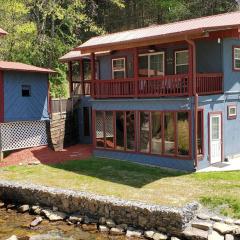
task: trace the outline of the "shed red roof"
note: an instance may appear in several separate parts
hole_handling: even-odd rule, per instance
[[[115,33],[92,38],[78,47],[77,49],[84,51],[96,48],[100,46],[111,46],[116,45],[122,43],[136,42],[140,42],[144,40],[155,39],[170,37],[181,35],[186,35],[196,33],[203,33],[209,31],[220,30],[237,27],[237,29],[240,25],[240,11],[236,11],[238,12],[234,12],[205,17],[176,22],[167,24],[151,26],[149,27],[132,30]]]
[[[14,71],[31,72],[48,73],[54,73],[56,72],[50,69],[37,67],[35,66],[21,63],[15,62],[0,61],[0,70],[5,71]]]
[[[6,35],[8,33],[6,31],[0,28],[0,35]]]

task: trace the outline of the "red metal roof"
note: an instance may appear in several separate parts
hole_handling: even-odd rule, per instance
[[[151,26],[149,27],[132,30],[110,34],[96,37],[92,38],[78,47],[77,49],[85,50],[99,46],[108,46],[115,45],[121,43],[138,42],[148,39],[170,37],[175,36],[183,34],[198,33],[202,33],[213,30],[220,30],[229,28],[240,27],[240,11],[236,11],[238,12],[234,12],[205,17],[193,19],[172,23],[160,25]]]
[[[6,35],[7,33],[7,32],[0,28],[0,35]]]
[[[82,54],[80,50],[73,50],[67,53],[63,56],[60,58],[58,59],[62,62],[67,62],[71,61],[78,60],[81,58],[86,58],[86,59],[90,57],[90,54],[89,53],[85,54]],[[109,51],[104,51],[106,52],[97,52],[96,54],[97,56],[101,55],[104,55],[109,53]]]
[[[35,66],[21,63],[15,62],[0,61],[0,71],[14,71],[31,72],[48,73],[54,73],[56,72],[50,69],[37,67]]]

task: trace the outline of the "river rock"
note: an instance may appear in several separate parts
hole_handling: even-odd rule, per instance
[[[212,231],[208,236],[208,240],[224,240],[224,236],[220,235],[218,232],[214,231]]]
[[[228,218],[224,220],[224,223],[232,225],[230,224],[234,224],[234,220],[230,218]]]
[[[154,234],[152,238],[154,240],[166,240],[168,237],[165,235],[157,232],[155,233]]]
[[[5,203],[0,201],[0,208],[3,208],[5,205]]]
[[[196,221],[191,224],[193,228],[195,228],[200,229],[205,231],[209,230],[212,226],[212,224],[208,222],[200,221]]]
[[[183,236],[187,239],[192,239],[203,240],[207,240],[208,238],[208,232],[200,229],[194,228],[186,228],[183,232]]]
[[[61,212],[54,212],[51,210],[45,209],[41,211],[41,215],[42,214],[51,221],[61,221],[66,219],[67,217],[67,215],[65,213]]]
[[[240,225],[240,220],[237,220],[233,223],[236,225]]]
[[[131,230],[128,229],[126,233],[127,238],[128,237],[132,237],[139,238],[142,236],[142,231],[138,230],[133,230],[129,229]]]
[[[175,237],[171,237],[171,240],[181,240],[179,238]]]
[[[12,209],[16,208],[16,205],[14,204],[7,204],[7,208],[6,206],[7,209]]]
[[[124,234],[124,229],[115,227],[114,227],[110,229],[110,234],[116,236],[124,235],[125,233]]]
[[[233,235],[229,234],[226,234],[225,236],[225,240],[234,240],[235,239]]]
[[[13,235],[9,238],[5,240],[18,240],[17,236]]]
[[[144,237],[148,239],[153,239],[153,236],[155,232],[153,231],[145,231],[144,233]]]
[[[222,235],[226,234],[230,234],[234,232],[235,229],[236,231],[237,227],[235,226],[228,225],[224,223],[218,223],[218,222],[214,224],[213,227],[214,230],[222,234]]]
[[[221,222],[224,220],[218,216],[212,216],[210,219],[215,222]]]
[[[28,212],[30,208],[30,206],[26,204],[24,205],[23,205],[18,208],[18,212],[23,213]]]
[[[106,221],[106,225],[110,228],[114,228],[116,226],[115,222],[111,219],[107,219]]]
[[[40,224],[43,220],[42,217],[38,216],[40,217],[37,217],[32,221],[30,225],[31,227],[35,227]]]
[[[105,225],[106,223],[106,218],[105,217],[101,217],[99,220],[99,224],[101,225]]]
[[[96,223],[93,223],[89,224],[83,224],[82,227],[83,231],[96,231],[97,229],[97,224]]]
[[[99,230],[100,232],[104,232],[108,233],[109,232],[109,228],[107,226],[103,225],[99,225]]]
[[[74,214],[70,216],[68,220],[69,221],[75,224],[78,223],[82,223],[84,219],[84,216],[78,214]]]
[[[210,218],[210,216],[206,214],[201,213],[200,212],[197,216],[198,219],[203,220],[209,220]]]

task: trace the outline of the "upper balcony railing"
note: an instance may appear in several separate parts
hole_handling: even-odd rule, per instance
[[[91,94],[94,98],[120,98],[143,97],[161,97],[170,96],[168,97],[191,96],[190,87],[190,78],[188,74],[182,74],[180,75],[168,75],[151,78],[146,78],[140,77],[136,80],[132,78],[123,79],[105,80],[98,80],[92,81],[92,85]],[[222,93],[223,91],[223,73],[202,73],[197,75],[197,85],[196,87],[198,94],[202,95]]]

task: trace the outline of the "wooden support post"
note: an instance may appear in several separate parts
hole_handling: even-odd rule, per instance
[[[82,92],[82,95],[86,96],[85,95],[85,90],[84,75],[84,64],[83,66],[84,62],[82,61],[84,61],[81,57],[80,62],[80,77],[82,89],[81,88]]]
[[[94,83],[96,79],[96,70],[95,57],[95,53],[91,53],[91,90],[90,88],[91,96],[95,97],[94,96]]]
[[[68,63],[68,67],[69,73],[68,71],[69,75],[68,73],[69,87],[69,96],[71,97],[73,90],[72,74],[72,62],[70,62]]]
[[[135,90],[134,94],[137,99],[138,95],[138,74],[139,70],[138,61],[138,49],[136,48],[135,47],[133,52],[134,58],[134,77],[135,85],[134,83],[135,89]]]

